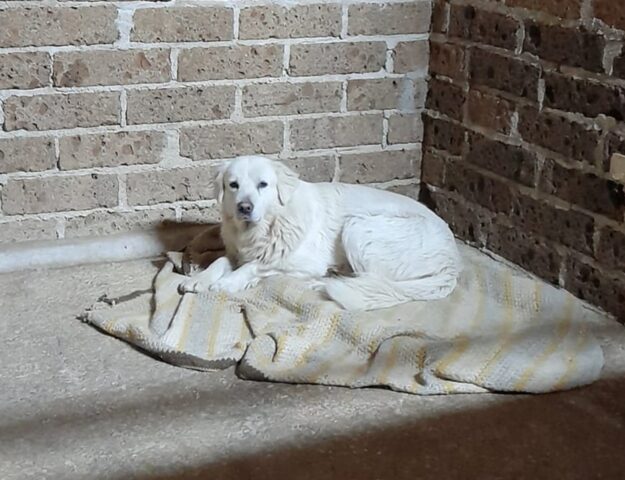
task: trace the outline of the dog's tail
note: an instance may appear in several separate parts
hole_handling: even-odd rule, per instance
[[[436,275],[410,280],[394,280],[370,273],[362,273],[352,277],[341,277],[326,279],[325,284],[325,291],[330,298],[347,310],[370,310],[391,307],[399,304],[417,300],[432,300],[444,298],[453,291],[457,283],[457,271],[447,271],[449,272],[440,272]]]

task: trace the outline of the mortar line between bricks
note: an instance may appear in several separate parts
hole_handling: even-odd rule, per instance
[[[381,35],[355,35],[344,38],[336,37],[310,37],[282,39],[278,38],[233,40],[222,41],[186,42],[167,42],[149,43],[131,42],[124,44],[67,45],[59,46],[35,46],[13,47],[0,47],[0,54],[12,53],[44,52],[53,55],[70,52],[68,53],[84,52],[88,53],[101,52],[118,52],[138,50],[158,50],[176,48],[181,50],[198,49],[206,49],[243,46],[284,45],[305,45],[309,44],[316,45],[330,43],[344,44],[353,43],[379,42],[428,41],[429,35],[426,31],[421,33]]]
[[[348,13],[349,9],[348,5],[342,5],[341,10],[341,25],[340,38],[344,39],[348,38],[349,34],[348,33],[348,26],[349,18]]]
[[[63,95],[87,93],[119,92],[123,90],[134,91],[154,90],[175,88],[225,86],[268,84],[301,83],[319,83],[348,80],[360,80],[390,78],[403,78],[408,74],[386,72],[384,69],[376,72],[314,75],[302,76],[261,77],[253,78],[225,79],[190,81],[171,80],[167,82],[155,83],[143,83],[119,85],[98,85],[67,87],[54,87],[50,86],[33,89],[13,90],[0,90],[0,101],[10,97],[50,95]],[[416,78],[426,80],[426,74],[419,74]]]
[[[382,115],[385,111],[393,113],[412,113],[397,109],[375,110],[340,112],[323,112],[303,114],[269,116],[261,117],[246,117],[237,122],[229,118],[212,120],[190,120],[179,122],[128,125],[124,127],[116,125],[89,127],[79,127],[67,129],[36,130],[24,130],[0,131],[0,138],[28,138],[57,135],[68,136],[79,134],[87,134],[110,133],[136,131],[166,131],[170,129],[178,129],[227,125],[240,125],[256,123],[281,122],[285,120],[295,121],[300,120],[328,118],[343,118]]]
[[[123,128],[127,126],[127,91],[123,89],[120,93],[120,126]]]

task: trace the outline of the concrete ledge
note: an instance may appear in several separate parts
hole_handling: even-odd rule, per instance
[[[79,265],[127,261],[136,259],[161,257],[165,251],[180,250],[198,233],[207,226],[194,226],[167,230],[157,230],[125,233],[102,237],[80,238],[41,242],[29,242],[0,246],[0,273],[47,268],[58,268]]]

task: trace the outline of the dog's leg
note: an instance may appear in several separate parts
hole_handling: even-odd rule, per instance
[[[229,293],[233,293],[253,287],[259,282],[261,278],[259,275],[259,266],[257,262],[250,262],[241,266],[237,269],[223,276],[217,281],[211,284],[209,289],[213,291],[223,291]]]
[[[217,259],[206,269],[193,276],[182,281],[179,287],[180,291],[183,293],[189,292],[196,293],[209,290],[210,287],[226,275],[230,274],[233,270],[230,260],[225,256]]]
[[[384,308],[414,300],[431,300],[445,297],[454,289],[461,266],[460,260],[452,233],[445,224],[425,217],[399,217],[380,215],[367,217],[355,217],[346,221],[342,235],[342,243],[355,276],[326,279],[326,293],[346,309],[367,309]]]

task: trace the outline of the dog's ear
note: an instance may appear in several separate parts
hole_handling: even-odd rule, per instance
[[[229,163],[224,161],[219,163],[214,167],[213,180],[213,186],[216,198],[220,204],[223,201],[224,191],[224,175],[228,167]]]
[[[273,164],[277,177],[277,185],[278,199],[281,205],[283,206],[287,204],[292,194],[296,188],[299,182],[299,175],[294,171],[289,168],[282,163],[274,160]]]

